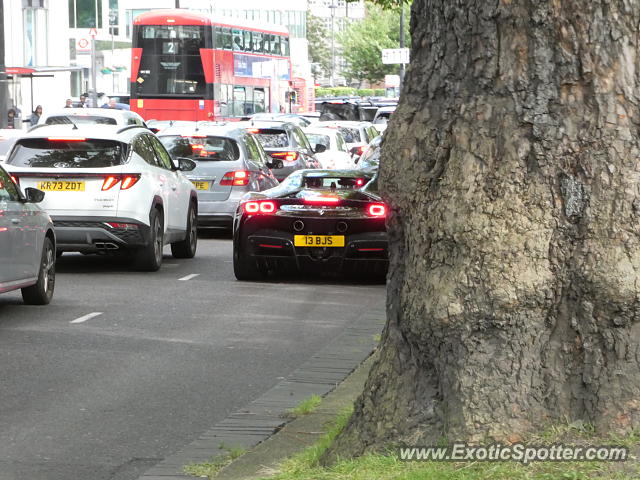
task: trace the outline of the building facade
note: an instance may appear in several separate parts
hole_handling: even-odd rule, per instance
[[[50,92],[62,92],[61,96],[69,93],[71,75],[78,70],[70,62],[68,37],[60,34],[60,25],[64,25],[66,33],[67,15],[66,8],[51,8],[51,0],[4,0],[4,24],[1,29],[5,40],[5,64],[7,68],[8,80],[9,107],[16,107],[21,113],[22,119],[27,119],[36,105],[42,105],[46,110],[64,106],[64,97],[52,96]]]
[[[321,78],[317,79],[318,83],[333,85],[345,85],[346,81],[342,73],[346,66],[340,45],[336,38],[340,33],[344,31],[350,22],[364,20],[366,12],[364,0],[359,0],[356,2],[348,2],[344,0],[308,0],[308,5],[309,13],[314,16],[322,19],[326,30],[329,34],[326,40],[326,45],[331,53],[332,59],[331,61],[332,67],[326,78]]]
[[[4,0],[5,60],[9,77],[9,103],[21,110],[23,118],[27,118],[36,105],[42,105],[45,111],[63,107],[67,98],[76,98],[91,89],[91,41],[96,40],[96,91],[107,94],[124,94],[129,90],[132,20],[138,15],[152,9],[175,7],[175,0]],[[307,0],[272,0],[267,3],[261,0],[235,0],[231,9],[228,2],[219,0],[180,0],[180,7],[220,16],[246,19],[287,26],[290,32],[293,76],[311,79],[306,36],[306,24]]]

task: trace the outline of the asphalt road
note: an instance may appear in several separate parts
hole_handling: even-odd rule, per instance
[[[200,239],[198,254],[194,260],[174,260],[165,249],[165,263],[158,273],[133,272],[125,262],[105,257],[65,254],[59,261],[54,301],[48,307],[23,306],[19,293],[0,295],[0,480],[66,480],[133,479],[272,387],[339,334],[344,327],[371,309],[384,305],[384,287],[322,279],[282,279],[261,283],[236,282],[232,272],[230,239],[211,235]]]

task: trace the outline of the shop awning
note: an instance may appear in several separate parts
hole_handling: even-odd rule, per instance
[[[37,76],[39,73],[43,74],[59,72],[72,71],[80,71],[84,68],[80,66],[39,66],[35,67],[6,67],[6,75]]]

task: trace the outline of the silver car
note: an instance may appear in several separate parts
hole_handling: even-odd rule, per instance
[[[23,298],[26,304],[41,305],[48,304],[53,296],[55,280],[55,235],[52,221],[48,214],[35,204],[43,200],[45,193],[34,188],[26,188],[24,196],[6,171],[0,167],[0,293],[21,289]]]
[[[270,168],[282,168],[282,161],[270,158],[255,137],[244,128],[239,128],[237,123],[226,124],[203,122],[194,122],[188,125],[181,124],[166,128],[158,133],[158,137],[174,159],[187,158],[196,162],[196,168],[186,174],[196,187],[198,195],[198,227],[220,227],[231,228],[236,208],[241,197],[247,192],[266,190],[279,184]]]

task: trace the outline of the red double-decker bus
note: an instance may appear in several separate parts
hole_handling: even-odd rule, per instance
[[[291,74],[288,30],[280,26],[262,26],[236,19],[218,19],[186,10],[157,10],[142,14],[134,19],[131,77],[131,108],[148,120],[213,120],[230,119],[261,112],[278,111],[284,104]]]

